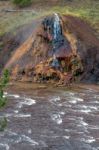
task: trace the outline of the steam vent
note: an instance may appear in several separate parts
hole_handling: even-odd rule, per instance
[[[13,53],[10,54],[10,56],[5,65],[5,68],[9,68],[11,72],[11,75],[12,79],[17,80],[25,81],[42,82],[48,82],[66,85],[69,83],[77,81],[84,82],[98,82],[99,80],[99,40],[94,36],[92,28],[85,22],[82,20],[76,17],[70,16],[62,16],[56,13],[52,15],[39,20],[39,21],[35,20],[33,23],[33,27],[27,38],[23,40],[25,41],[20,43],[18,48],[14,49]],[[23,33],[25,34],[21,33],[26,37],[26,32]],[[22,36],[20,31],[20,37]],[[29,30],[31,29],[26,29]]]

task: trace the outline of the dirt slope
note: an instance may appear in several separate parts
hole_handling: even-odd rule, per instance
[[[2,47],[0,53],[0,65],[1,63],[0,69],[2,69],[10,58],[12,55],[13,57],[13,55],[17,48],[27,40],[31,34],[32,33],[34,32],[36,27],[39,25],[40,21],[40,18],[39,20],[35,20],[30,23],[23,26],[21,26],[14,31],[7,33],[2,37],[1,38],[2,44],[3,42]]]

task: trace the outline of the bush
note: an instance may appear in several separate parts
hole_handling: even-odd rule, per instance
[[[0,82],[0,107],[3,107],[5,105],[6,101],[6,97],[4,95],[4,89],[7,85],[9,81],[9,71],[8,70],[4,70],[3,76],[1,77]]]
[[[4,131],[4,130],[7,125],[7,120],[8,119],[4,118],[0,120],[0,132],[3,131]]]
[[[8,70],[4,70],[3,75],[0,80],[0,108],[4,106],[6,103],[7,99],[4,94],[4,89],[7,85],[9,81],[9,71]],[[7,120],[8,119],[4,118],[0,120],[0,131],[4,131],[5,128],[7,124]]]
[[[17,6],[23,7],[27,6],[31,4],[32,0],[13,0],[14,4],[19,5]]]

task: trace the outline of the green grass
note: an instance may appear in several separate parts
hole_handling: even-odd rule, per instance
[[[25,7],[30,5],[32,1],[33,0],[13,0],[13,3],[21,7]]]
[[[74,0],[74,2],[67,2],[64,6],[62,2],[62,5],[57,4],[57,5],[52,7],[47,6],[41,6],[41,10],[35,9],[37,12],[37,14],[33,14],[33,12],[26,12],[10,13],[6,13],[6,15],[2,15],[2,17],[0,17],[0,35],[3,35],[5,33],[15,29],[22,25],[26,24],[34,19],[39,18],[46,15],[53,14],[51,13],[55,12],[63,14],[69,14],[75,16],[77,16],[86,20],[91,23],[91,24],[96,31],[96,34],[99,38],[99,2],[96,0]],[[45,3],[41,4],[43,5]]]
[[[79,4],[73,5],[74,4],[62,7],[56,6],[58,7],[53,7],[53,11],[56,12],[58,12],[62,14],[69,14],[75,16],[77,16],[89,22],[96,31],[98,38],[99,36],[99,4],[98,0],[97,2],[93,1],[95,2],[91,2],[91,0],[89,0],[89,3],[83,3],[85,2],[79,3],[79,0],[78,3]],[[86,1],[88,0],[84,0]]]

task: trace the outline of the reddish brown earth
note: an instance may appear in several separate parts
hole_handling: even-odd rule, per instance
[[[50,67],[50,63],[53,59],[53,51],[52,53],[53,46],[52,44],[53,40],[53,36],[51,32],[52,31],[51,24],[51,23],[53,19],[53,15],[47,17],[40,20],[35,20],[32,24],[28,25],[23,28],[18,29],[16,37],[5,38],[4,40],[5,42],[4,50],[2,52],[0,56],[0,63],[4,65],[5,65],[5,67],[10,69],[12,77],[13,78],[18,80],[27,81],[27,80],[34,81],[39,81],[43,80],[49,82],[59,82],[59,84],[62,84],[78,80],[86,82],[98,82],[99,80],[99,41],[95,36],[93,30],[88,23],[87,23],[80,19],[76,17],[70,16],[60,16],[60,22],[62,29],[62,34],[64,41],[59,45],[61,46],[57,46],[57,52],[55,52],[55,54],[57,58],[61,63],[62,70],[64,67],[66,71],[55,69],[51,66]],[[76,68],[72,63],[72,59],[76,59],[77,63],[77,64]],[[50,22],[48,26],[46,24],[46,18],[49,22]],[[74,72],[78,73],[78,75],[74,77]],[[8,40],[5,39],[10,39]],[[9,33],[8,36],[9,37]]]
[[[27,40],[31,34],[35,29],[39,23],[41,21],[39,20],[35,20],[29,24],[22,26],[19,28],[18,28],[14,31],[10,32],[6,34],[2,37],[1,36],[0,41],[4,42],[3,43],[0,53],[0,63],[3,68],[7,62],[19,46],[24,43],[26,39]]]

